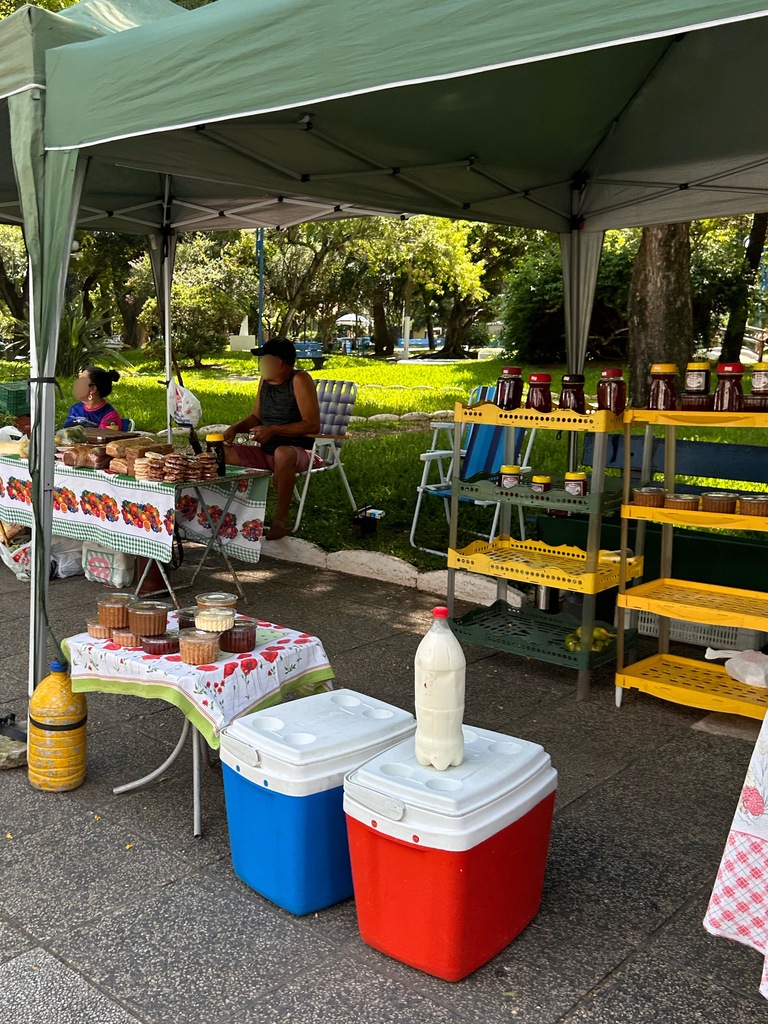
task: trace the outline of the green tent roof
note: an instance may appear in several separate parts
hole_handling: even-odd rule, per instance
[[[97,160],[228,183],[256,185],[291,196],[339,197],[372,208],[414,211],[568,230],[577,217],[590,229],[750,211],[768,205],[765,134],[768,100],[761,75],[768,44],[768,11],[757,3],[678,0],[511,2],[447,0],[393,0],[383,7],[366,0],[264,0],[221,0],[182,17],[53,51],[47,56],[51,93],[45,143],[52,148],[82,148]]]

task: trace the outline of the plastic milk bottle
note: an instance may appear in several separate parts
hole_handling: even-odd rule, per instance
[[[461,646],[448,625],[448,608],[436,607],[433,611],[434,620],[431,627],[420,643],[415,656],[415,704],[417,724],[415,739],[415,752],[418,762],[423,765],[431,765],[439,771],[461,764],[464,756],[462,725],[464,709],[466,662]]]

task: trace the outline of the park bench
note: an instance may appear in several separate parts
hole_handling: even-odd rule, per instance
[[[295,341],[294,344],[298,359],[307,359],[313,362],[314,369],[321,369],[329,356],[324,352],[322,343],[318,341]]]

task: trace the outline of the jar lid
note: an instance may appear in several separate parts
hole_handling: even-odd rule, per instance
[[[189,629],[181,630],[178,635],[180,639],[184,639],[185,641],[200,644],[209,642],[215,637],[221,634],[218,633],[200,630],[191,628]]]
[[[697,370],[706,371],[711,369],[711,364],[707,361],[693,361],[687,363],[687,370]]]
[[[743,374],[745,370],[743,363],[734,362],[732,363],[719,363],[717,366],[717,373],[730,374]]]
[[[752,372],[759,371],[763,372],[768,371],[768,362],[758,362],[752,365]]]
[[[656,363],[651,366],[650,371],[653,374],[675,374],[679,371],[677,365],[672,363]]]
[[[751,493],[739,495],[742,502],[763,502],[768,501],[768,493]]]
[[[737,494],[730,492],[721,492],[715,491],[713,492],[706,492],[702,494],[702,498],[715,499],[736,499]]]
[[[542,483],[551,482],[551,476],[545,475],[534,475],[532,478],[532,482],[537,483]]]
[[[167,611],[169,607],[165,604],[157,601],[134,601],[129,606],[129,611],[143,611],[152,612]]]
[[[551,383],[551,374],[547,373],[531,373],[529,377],[529,383]]]
[[[114,593],[99,598],[98,603],[98,607],[104,607],[125,606],[135,602],[135,595],[123,593]]]
[[[601,378],[620,378],[623,376],[623,372],[622,368],[606,368],[601,371]]]
[[[520,473],[520,467],[516,465],[503,465],[500,469],[500,474]]]
[[[571,384],[584,384],[585,378],[583,374],[566,374],[562,376],[562,385]]]
[[[566,480],[586,480],[588,475],[584,472],[566,472],[565,477]]]
[[[661,487],[646,486],[646,487],[635,488],[635,493],[646,494],[657,494],[666,493],[665,489]]]
[[[197,595],[196,600],[198,604],[219,606],[232,606],[236,604],[238,599],[236,594],[224,592],[210,592]]]
[[[671,494],[667,496],[667,502],[687,502],[694,501],[698,502],[699,496],[695,494]]]
[[[206,442],[224,442],[224,437],[223,433],[212,433],[206,435]]]
[[[522,371],[521,367],[517,366],[508,366],[502,368],[502,375],[515,375],[519,376],[522,375]]]

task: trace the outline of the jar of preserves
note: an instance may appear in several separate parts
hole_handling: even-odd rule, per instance
[[[584,472],[567,472],[565,475],[564,488],[567,493],[573,496],[584,496],[587,492],[587,474]]]
[[[742,410],[743,398],[742,382],[744,371],[743,363],[720,363],[717,367],[718,381],[714,398],[714,411],[719,412],[738,412]]]
[[[181,630],[195,627],[195,619],[198,609],[197,605],[181,609],[177,613],[178,629]]]
[[[219,642],[220,648],[223,652],[232,653],[246,653],[253,650],[256,645],[257,621],[253,618],[245,616],[239,616],[230,629],[222,633]]]
[[[99,621],[105,626],[113,628],[124,628],[128,626],[128,606],[135,601],[135,595],[124,593],[114,593],[100,598],[97,605]]]
[[[651,366],[651,384],[648,402],[648,409],[662,411],[675,410],[677,403],[677,375],[678,369],[676,364],[666,363],[658,363]]]
[[[698,511],[699,507],[699,499],[698,495],[684,494],[668,494],[665,500],[665,508],[671,509],[677,511]]]
[[[601,376],[597,386],[597,401],[598,409],[608,411],[616,415],[621,415],[626,407],[626,385],[621,368],[606,368],[601,371]]]
[[[741,495],[739,503],[739,511],[742,515],[768,517],[768,495],[761,493],[750,493]]]
[[[633,500],[635,505],[646,507],[664,507],[667,491],[663,488],[649,486],[636,488],[633,491]]]
[[[103,625],[98,618],[89,618],[87,621],[87,631],[89,636],[94,639],[103,640],[110,640],[112,637],[112,628],[108,626]]]
[[[195,619],[195,626],[198,631],[202,630],[207,632],[218,633],[231,629],[235,621],[235,612],[233,608],[219,607],[206,607],[198,609]]]
[[[214,454],[216,459],[216,471],[218,476],[226,476],[226,459],[224,443],[224,435],[221,433],[211,433],[206,436],[206,448],[207,452]]]
[[[526,408],[535,410],[540,413],[551,413],[552,409],[551,386],[551,375],[548,373],[532,373],[529,377],[529,389],[526,404]]]
[[[205,665],[216,661],[219,655],[219,634],[193,629],[179,631],[180,652],[182,662],[192,665]]]
[[[142,647],[142,637],[134,633],[128,628],[113,629],[112,634],[112,641],[119,646],[126,648],[138,649]]]
[[[754,364],[752,368],[751,387],[751,395],[763,395],[768,396],[768,362],[759,362]]]
[[[143,650],[146,654],[165,656],[179,652],[179,634],[176,632],[168,632],[157,636],[146,636],[142,638],[142,644]]]
[[[711,381],[711,367],[709,361],[692,361],[687,364],[685,375],[685,393],[690,394],[709,394]]]
[[[681,394],[681,410],[686,411],[705,412],[714,410],[714,395],[706,393],[686,393]]]
[[[704,492],[701,497],[701,510],[705,512],[728,514],[735,514],[738,496],[731,492]]]
[[[551,490],[552,484],[552,480],[550,476],[544,475],[533,475],[531,482],[531,491],[535,493],[543,493]]]
[[[500,486],[505,489],[511,488],[519,486],[521,479],[520,467],[515,465],[503,465],[500,469]]]
[[[149,601],[133,602],[128,606],[129,628],[132,633],[142,636],[155,636],[166,632],[167,626],[167,606],[161,602]]]
[[[561,385],[561,390],[559,402],[559,409],[573,411],[582,414],[586,414],[586,406],[584,390],[585,379],[583,374],[563,374]]]
[[[517,366],[509,366],[502,369],[502,373],[497,382],[495,398],[495,403],[501,410],[512,411],[519,408],[522,402],[523,386],[522,369]]]
[[[219,607],[235,608],[238,601],[238,596],[234,594],[225,592],[211,592],[202,594],[196,595],[196,601],[198,608],[207,607]]]

